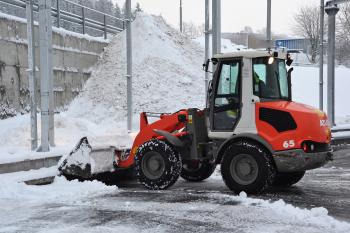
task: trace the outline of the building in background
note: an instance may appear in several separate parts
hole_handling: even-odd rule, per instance
[[[290,50],[296,50],[301,51],[305,53],[307,53],[310,47],[310,43],[308,39],[304,38],[292,38],[290,39],[276,39],[275,42],[275,47],[278,48],[282,48],[280,47],[286,48]]]

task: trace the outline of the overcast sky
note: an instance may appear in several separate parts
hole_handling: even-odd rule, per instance
[[[239,32],[246,26],[251,26],[255,30],[259,30],[266,27],[266,0],[222,0],[222,32]],[[321,0],[272,0],[272,31],[279,34],[281,33],[291,35],[293,34],[292,29],[294,22],[293,16],[302,5],[318,5]],[[161,15],[165,18],[167,22],[174,26],[178,27],[179,23],[179,0],[132,0],[132,4],[135,5],[138,1],[144,11],[152,14]],[[186,22],[192,22],[199,25],[204,23],[204,0],[183,0],[183,20]],[[111,0],[123,6],[125,0]]]

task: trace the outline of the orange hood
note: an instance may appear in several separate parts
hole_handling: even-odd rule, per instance
[[[330,129],[328,123],[327,117],[325,113],[317,109],[307,105],[288,101],[276,101],[272,102],[266,102],[256,103],[256,122],[258,133],[261,136],[271,144],[274,150],[280,150],[300,148],[303,141],[312,141],[322,143],[329,143],[331,138]],[[264,108],[288,112],[294,120],[296,124],[296,128],[287,131],[279,132],[270,124],[261,120],[259,114],[261,108]],[[288,148],[284,147],[286,141],[291,141],[292,139],[295,143],[289,143],[294,147]],[[286,119],[277,119],[281,121]]]

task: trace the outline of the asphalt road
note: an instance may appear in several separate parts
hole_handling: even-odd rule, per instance
[[[301,181],[292,187],[284,188],[272,188],[265,193],[258,196],[250,196],[273,201],[282,199],[287,203],[303,208],[325,207],[331,216],[341,220],[350,221],[350,149],[345,150],[340,150],[335,152],[334,161],[331,161],[322,168],[308,171]],[[190,195],[186,195],[186,193],[201,193],[205,194],[212,193],[233,194],[225,185],[219,176],[219,171],[211,179],[198,183],[191,183],[181,179],[170,189],[180,194],[179,195],[155,194],[143,192],[143,187],[134,182],[127,183],[121,187],[124,191],[117,195],[120,196],[140,198],[143,194],[146,198],[154,199],[159,199],[160,201],[181,202],[190,202],[194,198],[201,198]]]
[[[259,198],[273,199],[271,200],[281,199],[296,206],[310,208],[322,206],[328,209],[330,215],[343,220],[350,221],[350,150],[341,150],[335,152],[335,160],[330,162],[322,168],[308,171],[303,179],[297,184],[289,188],[281,189],[273,189]]]
[[[119,185],[119,190],[102,194],[71,200],[57,198],[49,201],[28,201],[24,202],[15,199],[1,202],[0,221],[0,232],[43,232],[47,233],[66,232],[165,232],[248,232],[252,233],[291,232],[307,233],[336,232],[346,233],[350,232],[350,213],[350,150],[343,150],[335,153],[335,160],[322,168],[309,171],[300,183],[290,188],[269,190],[268,192],[253,199],[236,196],[225,186],[218,171],[206,181],[198,183],[190,183],[181,179],[170,189],[162,191],[152,191],[146,190],[135,182]],[[324,214],[325,209],[318,208],[315,213],[309,210],[315,207],[324,207],[334,219]],[[277,200],[282,199],[293,206],[288,206]],[[307,211],[297,209],[294,206],[310,209]],[[268,202],[260,199],[270,200]]]

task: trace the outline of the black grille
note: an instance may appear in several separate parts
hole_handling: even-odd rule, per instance
[[[278,132],[282,132],[291,130],[295,130],[297,127],[297,125],[290,113],[283,111],[266,108],[260,108],[259,117],[260,120],[266,122],[275,128]]]

